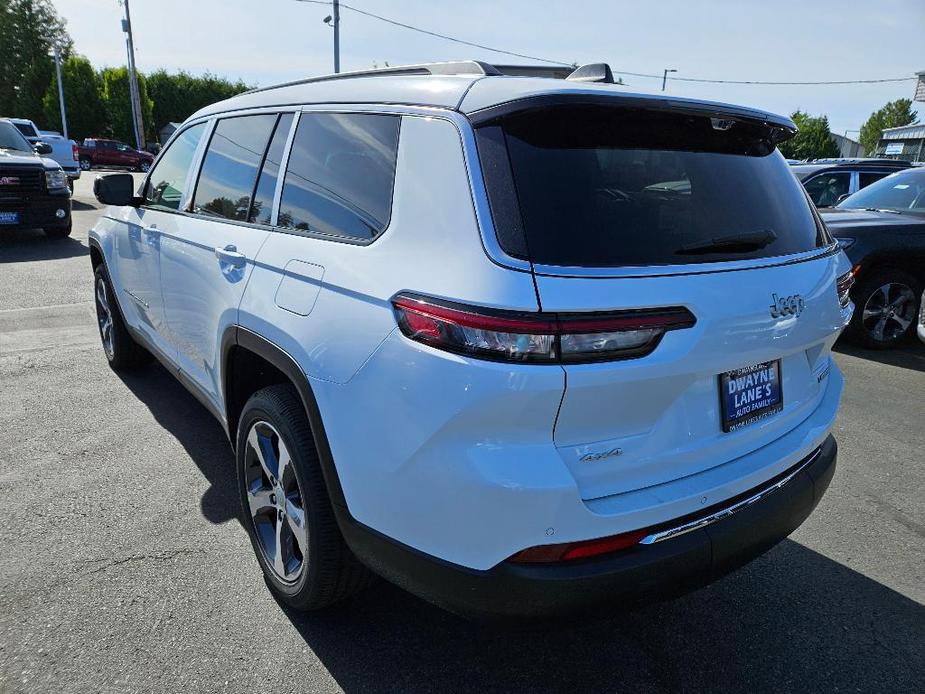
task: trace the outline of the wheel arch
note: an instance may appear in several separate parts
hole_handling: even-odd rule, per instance
[[[279,383],[291,383],[298,393],[311,428],[325,483],[330,499],[336,505],[346,509],[346,502],[333,459],[318,405],[307,377],[292,356],[281,348],[260,335],[240,326],[231,326],[225,332],[222,339],[222,380],[225,414],[228,436],[233,448],[237,446],[237,427],[241,412],[249,397],[260,388]]]

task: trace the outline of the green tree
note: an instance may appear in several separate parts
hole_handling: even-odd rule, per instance
[[[108,127],[114,138],[133,145],[135,143],[128,75],[127,67],[101,69],[99,79],[101,97],[105,107]],[[143,128],[148,135],[152,134],[152,102],[148,96],[146,81],[143,74],[137,72],[137,78],[141,105]]]
[[[872,114],[862,126],[860,130],[859,142],[865,149],[868,155],[872,155],[875,151],[883,129],[902,126],[917,123],[917,113],[912,110],[912,101],[908,99],[898,99],[887,104]]]
[[[782,143],[779,147],[780,151],[786,158],[795,159],[808,159],[838,157],[840,153],[839,148],[831,136],[828,121],[826,116],[813,117],[806,113],[798,110],[790,116],[797,126],[799,131],[794,137]]]
[[[43,115],[42,101],[53,72],[53,62],[49,54],[54,43],[58,43],[65,58],[70,54],[72,42],[66,30],[64,21],[59,17],[50,0],[0,0],[0,115],[30,118],[43,125]]]
[[[198,78],[182,71],[172,74],[162,69],[147,75],[148,93],[153,102],[153,127],[158,130],[170,122],[181,122],[201,108],[217,101],[229,98],[250,88],[242,81],[233,82],[207,73]]]
[[[102,134],[107,128],[107,119],[100,93],[99,77],[87,58],[75,54],[61,64],[68,124],[69,136],[78,141],[86,137]],[[48,129],[62,130],[57,80],[53,74],[52,80],[44,95],[43,102],[45,121]]]

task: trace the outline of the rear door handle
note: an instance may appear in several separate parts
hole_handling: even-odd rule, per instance
[[[216,247],[214,250],[216,256],[221,263],[227,264],[237,268],[243,268],[247,260],[246,256],[238,252],[236,246],[230,244],[222,248]]]

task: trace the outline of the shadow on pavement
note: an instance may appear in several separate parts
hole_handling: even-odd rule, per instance
[[[68,237],[61,239],[53,239],[48,237],[39,229],[15,230],[6,230],[0,229],[0,263],[28,262],[32,261],[62,259],[89,254],[89,247],[74,238]]]
[[[837,342],[834,347],[835,352],[872,361],[876,361],[886,365],[915,370],[925,372],[925,346],[914,337],[910,337],[897,347],[889,350],[870,350],[848,343],[842,339]]]
[[[87,210],[100,209],[100,207],[96,205],[72,198],[72,210],[76,211]]]
[[[763,557],[713,585],[680,599],[617,615],[603,615],[595,623],[540,631],[506,630],[467,622],[428,604],[383,581],[347,603],[320,613],[304,614],[280,607],[341,688],[348,693],[370,691],[568,691],[814,692],[829,691],[917,691],[925,675],[925,607],[874,581],[793,541],[787,539]],[[202,500],[202,514],[215,524],[239,517],[233,458],[225,434],[215,419],[160,366],[152,366],[121,378],[158,420],[180,442],[211,485]]]

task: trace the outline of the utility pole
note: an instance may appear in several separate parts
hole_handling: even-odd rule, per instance
[[[334,42],[334,72],[335,74],[340,72],[340,68],[339,21],[339,0],[333,0],[333,20]]]
[[[55,62],[58,90],[60,109],[61,115],[63,136],[66,140],[69,139],[68,132],[67,120],[62,77],[60,59],[60,49],[59,45],[56,41],[53,45],[53,53]]]
[[[134,57],[134,48],[130,15],[129,0],[123,0],[125,11],[125,17],[122,22],[123,31],[126,35],[126,42],[128,57],[128,71],[129,91],[132,114],[133,128],[137,149],[141,150],[144,146],[144,133],[139,90],[137,80]]]
[[[677,69],[664,69],[663,74],[663,80],[662,84],[661,91],[665,91],[666,88],[667,74],[677,72]]]

